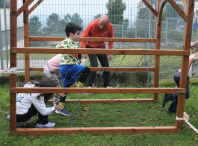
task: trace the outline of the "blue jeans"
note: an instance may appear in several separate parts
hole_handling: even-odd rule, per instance
[[[179,94],[170,94],[170,100],[172,100],[173,101],[170,106],[169,109],[171,111],[172,111],[176,112],[177,110],[178,95]],[[174,80],[177,85],[177,87],[179,87],[180,77],[180,72],[177,72],[174,77]],[[190,92],[188,83],[188,79],[187,81],[186,88],[187,91],[185,99],[188,99],[190,96]]]
[[[76,80],[79,75],[85,70],[85,66],[74,64],[72,65],[60,65],[59,71],[61,75],[63,84],[64,87],[68,87],[68,86],[73,84],[73,82],[74,84]]]

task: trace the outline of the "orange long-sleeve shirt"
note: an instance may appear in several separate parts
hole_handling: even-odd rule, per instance
[[[108,24],[107,27],[101,30],[100,28],[99,30],[99,18],[95,20],[90,23],[89,24],[81,36],[82,37],[109,37],[114,38],[113,27],[111,23]],[[105,48],[105,43],[103,42],[94,42],[91,41],[87,42],[81,42],[80,45],[81,43],[81,48],[85,48],[87,44],[89,47],[98,48]],[[111,49],[112,49],[113,45],[113,42],[109,42],[108,48]]]

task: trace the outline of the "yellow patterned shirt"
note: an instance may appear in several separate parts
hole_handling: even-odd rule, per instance
[[[63,54],[61,58],[60,66],[61,65],[67,65],[78,64],[78,62],[76,58],[74,58],[73,54]],[[68,38],[66,38],[66,39],[56,45],[56,48],[76,48],[78,47],[76,43],[72,40]]]

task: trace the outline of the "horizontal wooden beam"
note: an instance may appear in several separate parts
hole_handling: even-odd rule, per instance
[[[27,0],[23,5],[22,7],[18,9],[17,14],[17,18],[30,4],[35,0]]]
[[[92,104],[97,103],[110,104],[114,104],[129,103],[150,103],[155,102],[155,100],[151,98],[149,99],[84,99],[76,100],[68,99],[64,102],[67,103],[78,103],[80,102],[82,104]],[[51,104],[53,104],[53,100],[51,100],[47,101]]]
[[[84,41],[88,42],[86,41],[105,42],[146,42],[155,43],[156,41],[156,39],[154,38],[112,38],[96,37],[83,37],[85,38],[80,38],[79,41]],[[29,37],[29,41],[61,41],[65,39],[65,37]]]
[[[26,47],[22,48],[12,47],[11,49],[11,53],[48,53],[55,54],[59,53],[66,54],[76,54],[74,53],[82,54],[111,54],[128,55],[164,55],[181,56],[186,56],[190,55],[190,51],[188,50],[149,50],[131,49],[81,49],[83,48],[75,49],[55,48],[34,48]]]
[[[84,134],[147,134],[145,133],[149,134],[160,133],[160,134],[164,133],[181,133],[182,131],[181,129],[177,128],[174,126],[167,126],[163,127],[161,126],[159,127],[90,127],[68,128],[18,128],[14,131],[10,131],[10,133],[14,134],[29,135],[29,134],[34,135],[48,135],[46,134],[55,135],[67,135]]]
[[[176,4],[174,0],[168,0],[169,2],[173,7],[179,14],[184,20],[185,21],[187,22],[188,20],[188,18],[181,8],[177,5],[177,2]]]
[[[52,88],[43,87],[37,88],[31,88],[17,87],[13,87],[15,88],[10,88],[10,93],[186,93],[186,89],[184,88],[60,88],[62,87]]]
[[[148,7],[153,13],[157,18],[157,13],[155,9],[153,9],[153,7],[146,1],[148,0],[142,0],[147,7]]]
[[[43,2],[43,0],[38,0],[38,2],[28,11],[28,15],[39,5],[40,5],[41,2]]]
[[[119,71],[117,72],[122,71],[154,71],[154,68],[152,67],[105,67],[105,71],[104,69],[105,73],[107,71]],[[95,72],[96,71],[103,71],[104,68],[102,67],[90,67],[91,71]],[[42,71],[45,69],[43,68],[30,68],[29,72],[30,71]]]

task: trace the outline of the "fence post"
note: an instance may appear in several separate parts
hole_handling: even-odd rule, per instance
[[[147,16],[148,12],[147,14],[148,10],[148,8],[146,6],[145,13],[145,38],[147,38],[147,26],[148,14]],[[147,64],[146,61],[146,55],[144,55],[144,64],[146,65]],[[145,43],[145,51],[147,47],[147,43]]]
[[[136,19],[135,28],[135,38],[137,38],[137,21]]]
[[[167,43],[167,39],[168,27],[168,18],[166,18],[166,37],[165,35],[166,39],[165,38],[166,42],[164,43]]]
[[[2,35],[1,22],[1,12],[0,14],[0,45],[1,59],[1,70],[5,69],[4,68],[3,63],[3,54],[2,41]]]
[[[6,64],[7,66],[6,67],[8,68],[8,41],[7,38],[8,40],[7,31],[7,21],[6,17],[7,19],[6,14],[6,1],[4,0],[4,16],[5,30],[5,39],[6,53]]]
[[[152,13],[153,12],[149,11],[149,38],[152,38],[151,30],[152,28]],[[147,86],[149,87],[150,78],[150,74],[152,73],[148,72],[148,79],[147,83],[148,85]],[[151,55],[149,55],[149,61],[148,66],[151,67]],[[149,46],[149,50],[153,49],[152,48],[152,45],[149,41],[149,45],[147,46]],[[152,4],[152,0],[151,0],[150,4]]]

